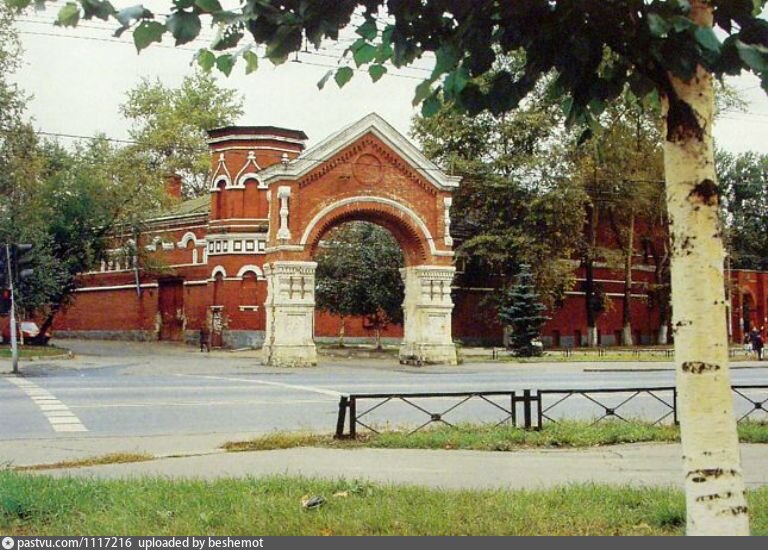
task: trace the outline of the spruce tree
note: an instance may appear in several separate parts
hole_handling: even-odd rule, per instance
[[[541,348],[532,343],[540,334],[541,328],[548,318],[544,314],[545,306],[541,304],[538,297],[529,265],[521,264],[515,285],[505,291],[498,315],[504,325],[511,327],[512,331],[510,345],[520,356],[529,356],[541,354]]]

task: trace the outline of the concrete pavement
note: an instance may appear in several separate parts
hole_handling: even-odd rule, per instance
[[[36,461],[51,462],[59,459],[100,455],[99,448],[151,453],[159,457],[149,462],[107,465],[82,468],[47,470],[46,475],[104,478],[123,478],[151,476],[208,479],[231,477],[237,478],[287,474],[330,479],[369,480],[374,482],[460,489],[486,489],[501,488],[534,489],[573,483],[598,483],[640,486],[682,486],[680,444],[638,444],[580,449],[543,449],[500,452],[441,450],[301,448],[224,454],[217,446],[239,434],[217,434],[208,436],[179,436],[160,438],[126,438],[121,442],[105,441],[100,438],[70,438],[63,440],[16,441],[14,446],[5,441],[0,448],[3,456],[18,455],[17,465]],[[742,459],[747,487],[753,488],[768,484],[768,445],[744,444],[742,448]],[[186,456],[159,456],[176,453],[190,453]]]

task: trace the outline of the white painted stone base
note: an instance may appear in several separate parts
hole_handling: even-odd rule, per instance
[[[451,286],[455,271],[454,267],[434,266],[418,266],[400,269],[405,284],[404,317],[404,336],[399,356],[401,363],[418,364],[457,364],[456,348],[452,340],[451,327],[451,317],[453,306],[451,295]]]
[[[266,364],[273,366],[297,367],[302,366],[313,366],[317,364],[317,353],[313,338],[314,326],[314,295],[316,262],[293,262],[279,261],[265,264],[264,271],[268,286],[267,298],[265,303],[266,319],[266,331],[263,356]]]

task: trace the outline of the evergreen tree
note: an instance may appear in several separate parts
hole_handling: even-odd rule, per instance
[[[541,354],[541,348],[533,345],[533,341],[540,335],[541,328],[548,318],[544,314],[545,306],[540,303],[534,284],[530,266],[526,264],[521,264],[515,285],[506,290],[498,315],[501,321],[512,329],[510,346],[521,356],[529,356]]]

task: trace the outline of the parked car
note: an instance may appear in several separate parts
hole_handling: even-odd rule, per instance
[[[24,343],[28,345],[46,345],[50,339],[51,335],[50,331],[46,331],[45,333],[41,333],[37,324],[32,321],[23,321],[18,324],[17,330],[20,331],[16,334],[23,334]],[[2,331],[2,340],[4,344],[10,343],[11,338],[10,327],[9,323],[6,323]]]

